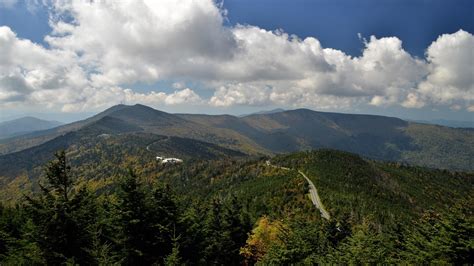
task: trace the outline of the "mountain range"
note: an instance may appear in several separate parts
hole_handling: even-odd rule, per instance
[[[98,134],[104,133],[115,134],[130,132],[142,132],[200,140],[243,152],[250,155],[265,155],[320,148],[331,148],[353,152],[374,159],[400,161],[440,168],[461,169],[470,169],[474,155],[474,131],[469,129],[460,129],[409,122],[397,118],[369,115],[357,115],[317,112],[306,109],[301,109],[265,114],[255,114],[242,117],[223,115],[168,114],[143,105],[117,105],[87,119],[51,129],[34,132],[0,142],[0,152],[5,154],[35,147],[70,132],[83,131],[93,131]]]
[[[52,121],[44,120],[33,117],[24,117],[16,119],[3,122],[0,123],[0,139],[12,137],[25,134],[36,131],[48,129],[56,127],[62,125],[63,123],[56,121]]]
[[[429,124],[441,125],[444,126],[458,128],[474,128],[474,121],[465,121],[455,120],[439,119],[436,119],[432,120],[412,120],[415,122]]]
[[[396,161],[423,166],[456,170],[474,170],[474,130],[453,128],[410,122],[396,118],[383,116],[318,112],[306,109],[301,109],[248,115],[243,117],[226,115],[172,114],[156,110],[150,107],[138,104],[133,106],[123,105],[116,105],[88,119],[45,130],[38,131],[7,139],[0,140],[0,169],[5,173],[18,173],[24,170],[32,169],[50,159],[55,149],[71,149],[86,139],[90,143],[100,142],[104,133],[119,141],[118,136],[133,135],[135,143],[140,143],[139,148],[144,149],[151,135],[174,137],[187,141],[178,141],[184,145],[200,147],[186,154],[189,156],[200,156],[200,150],[212,150],[211,154],[207,153],[206,157],[217,157],[223,154],[231,156],[264,156],[306,150],[325,148],[336,149],[355,153],[370,159]],[[25,169],[21,168],[22,163],[12,166],[8,163],[14,159],[19,162],[24,162]],[[181,149],[176,145],[176,149],[186,150],[183,145]],[[172,150],[169,144],[167,150]]]
[[[361,261],[398,264],[408,262],[471,262],[472,249],[468,238],[472,235],[473,130],[414,123],[391,117],[329,113],[302,109],[249,115],[242,117],[222,115],[172,114],[141,105],[118,105],[85,120],[2,140],[0,160],[0,242],[8,245],[0,248],[0,259],[17,260],[18,244],[35,241],[31,233],[17,234],[45,221],[55,226],[65,207],[87,217],[83,224],[104,233],[103,240],[107,246],[116,245],[117,254],[124,254],[121,242],[109,242],[109,239],[122,239],[127,227],[116,227],[123,218],[127,225],[142,221],[137,228],[156,228],[156,222],[147,218],[156,213],[157,221],[168,221],[164,213],[171,213],[168,233],[179,235],[179,254],[190,264],[208,261],[207,250],[224,257],[222,264],[232,255],[231,262],[244,260],[273,264],[313,264],[357,262]],[[183,159],[179,163],[164,164],[157,156]],[[38,206],[38,215],[24,217],[31,213],[31,201]],[[137,239],[140,244],[153,231],[146,231]],[[31,259],[30,249],[22,248],[27,262]],[[62,180],[56,188],[51,186],[51,180]],[[215,247],[227,247],[232,242],[232,249],[223,251]],[[54,227],[53,237],[64,232]],[[319,196],[318,205],[314,204],[314,193]],[[66,191],[64,196],[57,196],[56,191]],[[72,205],[60,205],[69,198]],[[110,250],[103,256],[114,257]],[[320,215],[323,207],[328,215]],[[135,211],[137,215],[124,217]],[[223,235],[233,240],[222,240]]]

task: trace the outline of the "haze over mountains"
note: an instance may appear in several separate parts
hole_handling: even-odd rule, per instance
[[[472,197],[474,145],[474,130],[414,123],[390,117],[317,112],[305,109],[256,114],[240,117],[225,115],[170,114],[142,105],[117,105],[85,120],[4,140],[0,144],[4,154],[0,156],[0,199],[4,205],[21,207],[4,209],[2,221],[9,221],[1,230],[8,232],[9,241],[24,238],[9,232],[8,228],[26,228],[22,213],[29,213],[26,197],[52,199],[51,210],[57,210],[57,199],[68,198],[51,194],[50,177],[53,170],[59,177],[64,173],[73,180],[70,195],[84,191],[87,199],[99,203],[82,208],[89,218],[83,222],[88,226],[100,222],[99,231],[104,223],[113,228],[103,243],[116,245],[118,257],[125,256],[121,242],[109,242],[108,239],[120,239],[125,229],[114,229],[116,219],[124,219],[122,213],[138,213],[129,219],[131,224],[142,221],[137,228],[154,228],[136,238],[140,244],[149,234],[171,236],[177,232],[186,239],[180,241],[180,254],[187,262],[208,261],[208,253],[221,256],[216,264],[232,265],[245,259],[286,265],[293,263],[351,262],[354,257],[358,261],[395,263],[424,261],[420,254],[442,254],[445,262],[470,261],[471,250],[468,242],[473,222],[462,217],[473,217],[467,206],[472,206]],[[261,255],[253,253],[252,242],[263,224],[275,231]],[[308,186],[300,173],[304,173],[318,190],[321,203],[331,215],[326,221],[308,198]],[[165,231],[154,232],[157,223],[148,219],[156,213],[157,221],[164,221],[164,202],[172,203],[176,214]],[[143,198],[145,203],[124,210],[120,204],[135,201],[122,198],[127,188],[133,188],[130,199]],[[57,150],[65,150],[64,167],[56,168],[61,157],[48,164]],[[176,164],[163,164],[156,156],[181,158],[183,162]],[[466,171],[450,171],[386,162],[380,160],[402,161],[415,165]],[[440,236],[433,229],[447,224],[455,226]],[[59,216],[52,212],[40,213],[46,223]],[[360,246],[369,247],[360,254],[345,257]],[[410,240],[415,233],[427,239],[419,245],[418,239]],[[233,243],[230,250],[220,250],[222,243]],[[438,213],[435,220],[425,218],[434,210]],[[450,257],[452,247],[458,248],[455,260]],[[296,253],[289,258],[274,253],[275,247],[280,254]],[[441,243],[449,242],[450,246],[439,251]],[[222,240],[222,236],[231,236],[232,242]],[[365,157],[332,149],[350,151]],[[108,206],[118,208],[120,212],[111,211]],[[32,256],[28,253],[24,255],[27,262]],[[289,152],[316,149],[310,152]],[[215,245],[207,248],[210,239]],[[151,190],[159,186],[166,190]],[[77,196],[71,199],[75,207]],[[54,229],[53,235],[63,231]],[[169,246],[164,254],[170,254]],[[153,206],[149,210],[142,206]]]
[[[380,116],[318,112],[306,109],[273,112],[261,114],[254,114],[243,117],[221,115],[171,114],[138,104],[133,106],[119,105],[110,108],[88,119],[50,129],[35,132],[1,141],[0,146],[0,153],[6,156],[21,156],[21,151],[26,149],[39,152],[50,150],[46,147],[55,147],[66,138],[73,134],[77,136],[97,136],[101,134],[120,134],[143,133],[192,139],[206,142],[249,155],[270,155],[289,152],[322,148],[330,148],[353,152],[372,159],[398,161],[430,167],[463,170],[474,170],[474,129],[460,129],[409,122],[396,118]],[[74,141],[62,147],[67,149]],[[49,158],[45,154],[44,159]]]
[[[8,121],[0,122],[0,139],[5,138],[12,137],[20,135],[29,133],[35,131],[48,129],[64,124],[57,121],[50,121],[28,116],[29,117],[24,117]]]
[[[463,121],[455,120],[439,119],[436,119],[432,120],[412,120],[412,121],[420,123],[424,123],[431,124],[440,125],[449,127],[462,128],[474,128],[474,121]]]

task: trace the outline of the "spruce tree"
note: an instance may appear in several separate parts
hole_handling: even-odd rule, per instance
[[[176,205],[168,187],[159,187],[153,190],[147,189],[139,180],[134,172],[130,171],[128,176],[123,179],[120,185],[119,199],[119,203],[117,207],[119,211],[119,223],[121,228],[123,253],[125,257],[124,261],[126,264],[147,265],[163,262],[165,257],[172,251],[172,233],[177,220],[177,210]]]
[[[129,174],[120,183],[119,199],[120,201],[118,206],[120,218],[120,224],[122,236],[121,242],[123,248],[122,253],[125,257],[124,261],[128,264],[135,264],[140,265],[145,263],[150,264],[150,258],[146,258],[145,247],[151,245],[149,228],[145,221],[146,215],[146,195],[134,172],[129,171]]]
[[[405,235],[406,240],[402,254],[405,260],[412,263],[459,264],[471,264],[474,260],[474,239],[473,241],[474,229],[473,207],[472,201],[464,202],[452,207],[448,213],[440,214],[433,211],[429,211],[425,212],[420,220],[415,222],[412,228],[406,230]]]
[[[93,242],[91,227],[95,222],[95,201],[91,194],[84,188],[76,190],[74,181],[71,175],[71,169],[67,162],[64,150],[55,154],[55,159],[48,164],[45,169],[45,183],[40,185],[41,192],[38,196],[26,197],[28,215],[32,223],[31,232],[27,234],[30,241],[36,243],[39,248],[44,259],[47,264],[62,264],[68,262],[72,262],[80,264],[90,264],[94,262],[93,258],[90,253]]]
[[[178,240],[179,240],[179,237],[177,237],[173,236],[172,240],[173,244],[173,247],[171,253],[166,257],[164,261],[164,265],[169,266],[175,266],[184,265],[180,256]]]

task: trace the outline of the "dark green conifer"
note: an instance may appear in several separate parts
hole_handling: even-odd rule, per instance
[[[44,259],[47,264],[62,264],[68,262],[72,262],[80,264],[92,264],[94,260],[90,253],[93,243],[93,236],[91,230],[92,225],[95,223],[95,211],[96,205],[93,197],[86,189],[82,188],[78,190],[74,189],[74,181],[71,176],[70,167],[67,163],[64,150],[55,154],[56,159],[50,162],[45,169],[45,183],[40,185],[41,191],[39,195],[31,197],[27,197],[27,211],[32,223],[31,232],[26,235],[32,243],[36,243]]]

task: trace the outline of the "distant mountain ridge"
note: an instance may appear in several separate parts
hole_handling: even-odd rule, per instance
[[[413,122],[429,124],[432,124],[444,126],[458,128],[474,128],[474,121],[463,121],[455,120],[439,119],[436,119],[432,120],[413,120]]]
[[[214,144],[250,155],[267,155],[322,148],[332,148],[356,153],[366,157],[381,160],[399,161],[436,168],[474,170],[474,130],[460,129],[410,122],[397,118],[372,115],[348,114],[321,112],[304,109],[274,112],[266,114],[254,114],[243,117],[226,115],[172,114],[156,110],[150,107],[138,104],[133,106],[119,105],[110,108],[88,119],[65,125],[52,129],[32,133],[12,139],[0,141],[0,153],[6,154],[36,146],[71,132],[94,130],[94,134],[128,134],[137,132],[192,139]]]
[[[264,110],[256,112],[249,114],[239,116],[239,117],[243,117],[251,115],[265,114],[269,114],[283,112],[287,110],[280,108],[275,108],[277,109],[268,110]]]
[[[62,125],[63,123],[56,121],[50,121],[37,118],[29,116],[16,119],[3,122],[0,123],[0,139],[4,138],[15,137],[13,136],[23,135],[31,132],[53,128]]]

